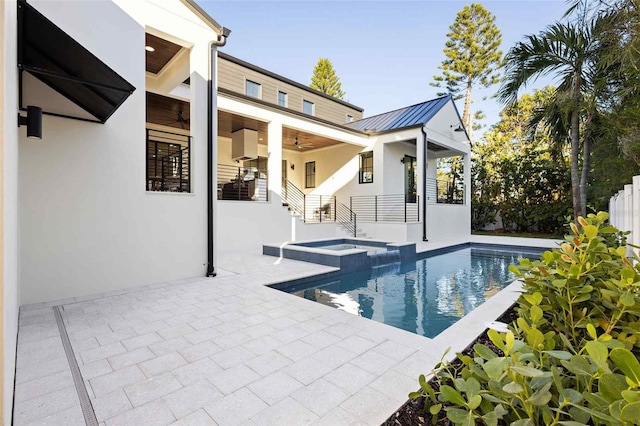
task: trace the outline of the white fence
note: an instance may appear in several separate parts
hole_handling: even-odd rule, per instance
[[[631,231],[628,241],[635,245],[640,245],[640,176],[634,176],[632,180],[632,184],[625,185],[623,190],[621,190],[615,195],[610,198],[609,205],[610,222],[614,226],[623,231]]]

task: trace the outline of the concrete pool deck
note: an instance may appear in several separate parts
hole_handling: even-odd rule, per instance
[[[18,346],[14,412],[14,424],[86,424],[52,307],[58,306],[98,424],[112,425],[166,424],[271,425],[291,424],[378,425],[406,401],[408,392],[418,389],[417,375],[429,372],[440,359],[445,347],[452,346],[452,353],[462,349],[511,304],[517,295],[518,282],[496,295],[433,340],[272,289],[264,285],[330,272],[335,268],[286,259],[244,254],[220,258],[217,278],[203,278],[151,285],[79,298],[21,307]],[[556,242],[535,239],[533,243],[514,238],[472,236],[471,241],[493,243],[554,247]],[[453,241],[437,243],[418,243],[417,252],[463,243]]]

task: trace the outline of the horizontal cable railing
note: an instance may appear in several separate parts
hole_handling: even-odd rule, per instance
[[[414,195],[396,194],[394,195],[382,195],[350,196],[350,209],[357,214],[359,222],[419,222],[419,197]]]
[[[281,196],[284,202],[286,202],[291,210],[300,215],[304,217],[305,206],[305,194],[301,190],[288,180],[284,180],[283,183]]]
[[[431,203],[452,204],[464,204],[465,196],[465,184],[461,181],[451,182],[450,180],[432,179],[427,179],[426,191],[427,197],[427,202]]]
[[[177,192],[190,192],[190,145],[191,137],[187,135],[162,131],[151,129],[146,130],[147,159],[146,163],[147,171],[146,191]]]
[[[217,180],[218,184],[217,191],[218,192],[217,199],[222,200],[249,201],[268,201],[268,175],[267,170],[251,167],[233,166],[222,164],[217,164]]]

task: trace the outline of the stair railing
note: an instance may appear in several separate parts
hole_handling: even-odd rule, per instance
[[[355,238],[357,235],[357,229],[356,214],[348,207],[340,202],[336,202],[336,220],[340,225],[344,229],[351,235]]]

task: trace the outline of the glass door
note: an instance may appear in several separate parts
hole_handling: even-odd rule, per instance
[[[417,197],[417,165],[416,158],[405,154],[403,161],[404,165],[405,185],[405,201],[408,203],[416,203]]]

